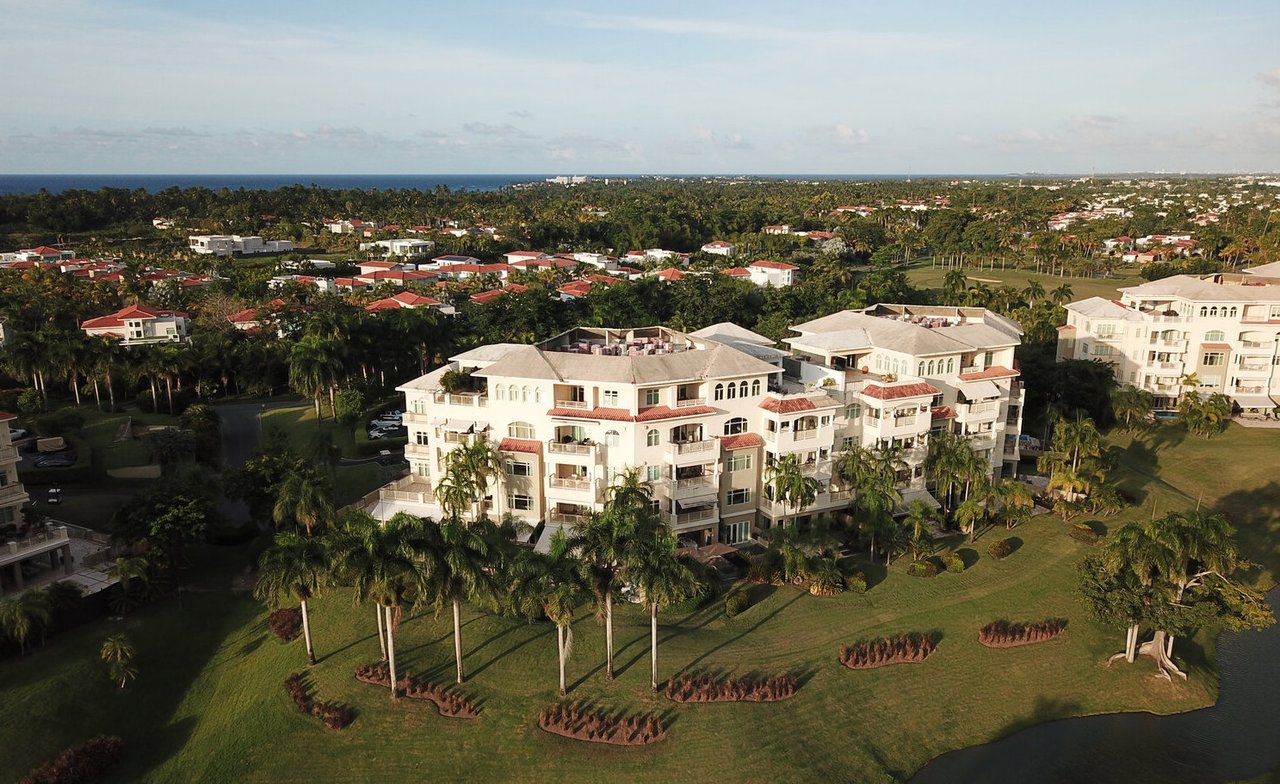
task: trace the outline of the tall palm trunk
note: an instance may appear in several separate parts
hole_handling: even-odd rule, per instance
[[[561,624],[557,624],[557,631],[559,678],[559,693],[562,697],[567,694],[566,681],[566,659],[565,626]]]
[[[614,677],[613,658],[613,628],[612,619],[613,611],[611,590],[607,590],[605,594],[606,650],[607,661],[606,672],[606,681],[612,681]]]
[[[658,647],[657,602],[651,603],[651,685],[653,690],[657,692],[658,686],[658,668],[657,657]]]
[[[72,367],[70,371],[70,377],[69,381],[75,402],[78,408],[81,404],[81,398],[79,386],[79,373],[77,368]]]
[[[93,380],[93,388],[96,406],[96,407],[101,412],[101,402],[99,382],[96,376]]]
[[[308,604],[306,599],[301,599],[300,601],[303,631],[308,660],[308,664],[314,666],[316,663],[309,623],[309,619]]]
[[[378,639],[380,644],[381,658],[384,662],[387,660],[386,638],[384,632],[384,627],[381,607],[379,604],[375,610],[375,615],[377,622]]]
[[[174,412],[173,395],[172,380],[172,376],[166,374],[165,378],[167,399],[169,412],[172,416]]]
[[[1139,632],[1139,624],[1133,623],[1127,629],[1125,656],[1126,661],[1131,664],[1134,663],[1136,657],[1137,643]]]
[[[460,684],[464,683],[465,679],[463,663],[461,633],[460,612],[461,601],[454,597],[453,604],[454,644],[455,650],[457,683]]]
[[[109,370],[107,371],[106,378],[110,407],[113,412],[116,406],[115,402],[113,382],[113,377]]]
[[[388,605],[385,609],[386,642],[390,680],[391,696],[394,701],[398,699],[397,677],[395,661],[394,636],[392,617],[392,607]]]

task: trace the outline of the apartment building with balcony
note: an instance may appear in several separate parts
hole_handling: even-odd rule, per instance
[[[16,416],[10,413],[0,411],[0,530],[22,523],[21,508],[30,499],[18,478],[17,465],[21,458],[11,440],[10,427]]]
[[[1240,410],[1271,410],[1280,399],[1280,278],[1221,273],[1201,276],[1179,275],[1122,289],[1119,301],[1095,297],[1067,304],[1067,324],[1059,328],[1057,355],[1059,361],[1070,359],[1098,360],[1111,364],[1118,383],[1134,385],[1153,393],[1157,409],[1176,409],[1182,393],[1194,387],[1182,383],[1194,375],[1195,387],[1202,395],[1224,393]]]
[[[187,312],[157,309],[141,305],[129,305],[113,314],[84,321],[81,326],[88,335],[114,339],[126,346],[162,342],[178,342],[186,340],[189,330],[190,320]]]
[[[367,498],[364,507],[384,520],[399,510],[437,518],[441,512],[433,496],[452,450],[481,439],[496,446],[505,468],[484,508],[493,516],[509,514],[531,525],[573,526],[604,506],[609,488],[621,471],[636,466],[654,487],[654,503],[679,536],[699,542],[741,542],[796,512],[770,497],[766,467],[784,455],[797,454],[804,472],[818,480],[819,496],[803,513],[842,512],[852,499],[834,469],[834,458],[847,444],[903,446],[906,463],[898,478],[910,496],[928,498],[923,469],[929,435],[935,427],[949,427],[970,435],[975,449],[990,458],[993,472],[1015,460],[1021,401],[1012,356],[1020,332],[1016,325],[979,309],[880,306],[797,325],[791,352],[777,348],[772,340],[731,324],[719,324],[688,334],[660,326],[625,329],[577,328],[536,345],[494,344],[459,354],[441,368],[403,385],[410,474]],[[449,370],[463,374],[464,384],[446,390],[442,384]],[[1001,447],[1011,435],[1012,453]]]

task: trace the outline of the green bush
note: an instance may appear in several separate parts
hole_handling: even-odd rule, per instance
[[[960,573],[965,570],[964,560],[958,554],[950,553],[943,556],[943,561],[947,572]]]
[[[336,419],[342,424],[348,426],[357,425],[364,411],[364,401],[363,396],[359,390],[351,389],[345,389],[338,392],[335,397],[336,411]]]
[[[846,580],[846,586],[848,590],[860,594],[865,593],[868,589],[868,585],[865,576],[862,572],[856,572]]]
[[[1100,539],[1099,535],[1093,528],[1086,524],[1078,523],[1071,527],[1069,534],[1075,540],[1088,544],[1096,543]]]
[[[931,561],[915,561],[908,565],[907,574],[911,576],[922,577],[933,577],[937,575],[939,571],[937,565]]]
[[[1011,554],[1013,550],[1012,544],[1009,539],[1003,539],[992,543],[988,549],[989,556],[997,560],[1001,560]]]
[[[724,598],[725,616],[732,618],[750,607],[750,595],[751,587],[748,583],[738,582],[727,592]]]

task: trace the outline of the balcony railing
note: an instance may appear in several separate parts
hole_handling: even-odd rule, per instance
[[[703,489],[709,489],[717,487],[717,481],[713,476],[701,476],[672,480],[673,489],[681,493]]]
[[[557,399],[554,404],[558,408],[562,408],[582,410],[587,410],[592,407],[588,402],[575,400],[563,400]]]
[[[434,402],[438,404],[443,404],[461,406],[466,406],[487,407],[488,397],[486,393],[479,392],[471,393],[449,393],[441,391],[432,392]]]
[[[812,475],[824,472],[830,468],[831,464],[831,460],[817,460],[812,462],[808,462],[801,465],[801,472],[806,475]]]
[[[1265,386],[1256,385],[1254,386],[1244,386],[1238,385],[1233,388],[1233,392],[1237,394],[1265,394],[1267,390]]]
[[[717,509],[713,507],[709,507],[682,513],[672,514],[668,516],[674,526],[681,526],[716,519],[719,513]]]
[[[818,429],[812,428],[813,429],[799,430],[794,430],[792,436],[793,436],[793,440],[800,441],[816,439],[818,436]]]
[[[572,513],[553,512],[548,515],[548,520],[552,523],[560,525],[577,526],[585,524],[588,520],[588,515]]]
[[[681,442],[671,442],[671,446],[674,453],[678,455],[682,455],[697,454],[712,451],[718,447],[718,442],[714,439],[704,439],[695,441]]]
[[[405,411],[402,415],[402,423],[406,425],[415,424],[429,424],[428,414]]]
[[[27,493],[22,484],[12,484],[0,486],[0,505],[18,498],[24,498],[28,497]]]
[[[988,413],[998,410],[999,404],[997,401],[987,401],[983,402],[971,403],[965,405],[961,410],[968,414],[973,415]]]
[[[979,366],[969,366],[967,367],[962,367],[959,372],[962,374],[966,374],[977,373],[981,372],[983,368]]]
[[[1147,367],[1153,370],[1176,370],[1182,367],[1182,362],[1162,361],[1153,361],[1155,360],[1147,362]]]
[[[548,442],[548,452],[555,454],[580,455],[587,456],[594,455],[597,447],[595,444],[573,443],[563,443],[552,440]]]
[[[558,477],[554,476],[549,478],[549,485],[553,488],[565,489],[584,492],[592,490],[593,484],[592,480],[569,477]]]
[[[5,464],[18,461],[20,459],[16,447],[10,446],[0,447],[0,464]]]
[[[676,409],[705,406],[706,398],[688,398],[676,401]]]
[[[426,457],[430,457],[432,453],[431,447],[427,445],[410,442],[405,445],[404,449],[406,456]]]

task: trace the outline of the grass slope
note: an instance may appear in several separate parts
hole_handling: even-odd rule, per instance
[[[966,267],[962,270],[973,281],[981,282],[992,289],[1006,284],[1022,291],[1031,280],[1038,280],[1048,292],[1065,283],[1071,286],[1074,300],[1095,296],[1109,298],[1118,298],[1118,288],[1138,285],[1145,282],[1141,277],[1123,270],[1108,278],[1063,277],[1047,274],[1037,274],[1034,270],[1018,269],[978,269],[974,267]],[[916,262],[907,271],[908,279],[913,286],[926,289],[941,289],[947,268],[940,265],[932,266],[923,262]]]
[[[0,777],[11,778],[96,732],[119,732],[129,743],[129,754],[115,781],[379,781],[439,780],[568,781],[630,780],[703,781],[710,773],[745,781],[886,780],[905,777],[939,752],[989,740],[1048,718],[1118,710],[1181,711],[1211,703],[1218,691],[1207,636],[1178,643],[1191,677],[1186,684],[1154,680],[1148,665],[1102,667],[1102,661],[1120,646],[1121,633],[1090,622],[1074,594],[1074,565],[1085,550],[1055,518],[1043,516],[1013,532],[990,531],[965,555],[978,562],[963,574],[921,579],[905,576],[906,561],[867,568],[871,591],[819,600],[789,588],[757,588],[754,606],[732,620],[724,617],[718,603],[684,616],[662,617],[660,674],[696,667],[742,674],[796,671],[805,682],[796,698],[776,705],[672,705],[648,693],[647,618],[634,606],[618,612],[619,679],[611,686],[602,681],[603,631],[585,607],[577,624],[569,675],[574,695],[614,708],[659,711],[672,721],[670,738],[648,749],[599,747],[545,734],[534,724],[539,707],[556,699],[554,627],[466,612],[463,644],[471,680],[465,688],[482,703],[484,714],[474,723],[440,718],[428,704],[390,701],[386,691],[354,681],[351,669],[378,656],[371,608],[354,606],[341,590],[314,602],[313,619],[320,664],[311,672],[320,697],[354,705],[359,718],[340,734],[293,710],[280,683],[304,662],[301,641],[283,645],[268,637],[261,606],[228,588],[240,551],[209,549],[191,583],[199,589],[146,609],[123,622],[104,621],[62,636],[42,650],[0,666],[0,694],[9,709],[0,714]],[[1209,443],[1159,432],[1143,439],[1115,438],[1127,454],[1121,482],[1144,502],[1194,507],[1194,498],[1249,513],[1240,523],[1243,541],[1268,570],[1275,571],[1275,511],[1280,495],[1263,459],[1280,433],[1232,429]],[[837,647],[859,639],[912,630],[941,632],[940,649],[927,662],[854,673],[836,663]],[[407,617],[397,637],[400,669],[448,682],[453,665],[449,614]],[[1025,648],[991,651],[976,643],[976,628],[993,619],[1038,620],[1052,615],[1069,619],[1064,638]],[[95,654],[100,640],[122,625],[137,643],[140,679],[126,694],[113,694]],[[985,554],[990,541],[1009,534],[1023,541],[1012,557],[998,563]],[[1149,515],[1149,506],[1138,506],[1127,517]]]

